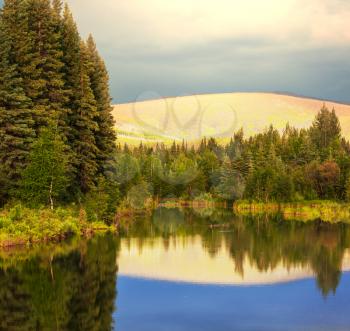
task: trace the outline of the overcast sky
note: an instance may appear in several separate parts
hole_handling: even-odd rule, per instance
[[[83,37],[92,32],[109,69],[111,80],[111,90],[115,103],[132,101],[149,94],[147,91],[152,91],[153,95],[174,96],[185,94],[242,91],[282,91],[316,97],[350,102],[350,0],[175,0],[68,0]]]

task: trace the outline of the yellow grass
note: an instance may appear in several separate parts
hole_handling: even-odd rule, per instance
[[[222,142],[240,128],[244,129],[246,137],[262,131],[272,123],[281,132],[288,121],[293,126],[300,128],[309,127],[324,102],[329,109],[334,107],[339,118],[345,138],[350,139],[350,105],[336,103],[298,97],[266,93],[227,93],[225,94],[212,94],[174,98],[168,98],[141,102],[115,105],[113,113],[117,122],[118,130],[131,133],[133,138],[121,135],[118,140],[122,143],[124,139],[130,143],[140,143],[137,137],[141,137],[143,141],[170,141],[174,139],[181,140],[195,141],[204,136],[218,136]]]

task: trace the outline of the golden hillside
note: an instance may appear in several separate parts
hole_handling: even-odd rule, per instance
[[[169,142],[173,140],[182,140],[195,141],[205,136],[212,136],[225,139],[232,136],[233,132],[242,127],[246,136],[261,132],[272,123],[277,129],[282,130],[288,122],[295,127],[302,128],[310,126],[316,114],[325,102],[328,108],[335,108],[343,130],[343,135],[350,140],[350,105],[318,100],[270,93],[227,93],[223,94],[210,94],[170,98],[115,105],[113,113],[116,119],[120,142],[138,143],[142,141],[152,142],[161,141]]]

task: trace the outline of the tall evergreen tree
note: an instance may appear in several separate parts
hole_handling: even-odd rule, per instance
[[[65,89],[68,95],[68,100],[66,100],[66,106],[71,110],[68,115],[72,114],[72,107],[76,106],[76,96],[79,89],[80,82],[79,77],[80,65],[80,38],[77,27],[69,8],[67,4],[66,4],[64,9],[62,21],[62,45],[63,55],[64,69],[63,67],[65,82]]]
[[[63,58],[65,65],[65,87],[69,97],[67,105],[70,110],[68,116],[69,131],[68,136],[68,142],[72,151],[73,170],[75,174],[76,182],[74,186],[78,186],[82,192],[86,192],[93,188],[98,170],[99,166],[97,160],[99,150],[97,146],[95,137],[98,127],[96,120],[98,116],[97,109],[97,104],[92,90],[90,78],[91,68],[91,64],[87,47],[81,40],[75,23],[71,13],[66,4],[63,15]]]
[[[328,157],[330,152],[329,148],[330,148],[333,143],[339,142],[341,135],[341,130],[339,121],[335,113],[335,111],[333,108],[332,112],[324,105],[320,111],[317,115],[313,124],[309,131],[311,140],[316,147],[320,152],[320,156],[324,159]]]
[[[90,71],[89,75],[91,84],[91,88],[93,92],[96,101],[97,111],[96,121],[98,126],[98,129],[95,134],[96,145],[98,149],[97,160],[100,172],[104,172],[104,166],[107,160],[111,158],[116,149],[115,148],[116,136],[114,128],[114,120],[111,113],[113,109],[111,106],[111,97],[109,91],[109,76],[106,67],[97,50],[93,37],[90,35],[87,41],[87,45],[88,59],[90,63]]]
[[[219,196],[227,200],[236,200],[242,198],[245,188],[245,182],[241,174],[233,168],[231,163],[228,157],[226,157],[220,170],[220,180],[219,184],[216,188],[216,191]]]
[[[59,118],[65,96],[63,89],[64,86],[62,68],[63,68],[62,55],[60,44],[60,31],[57,27],[58,19],[54,14],[49,0],[28,0],[18,2],[15,17],[17,17],[16,32],[11,36],[17,42],[15,57],[19,71],[23,80],[25,93],[31,99],[34,112],[34,116],[36,132],[38,133],[41,127],[45,125],[51,120]]]
[[[98,129],[98,126],[96,122],[97,110],[96,101],[93,94],[89,77],[89,67],[88,56],[86,46],[83,42],[81,42],[80,49],[79,72],[79,77],[80,85],[76,97],[76,109],[73,109],[70,123],[73,135],[72,149],[74,154],[74,160],[73,164],[75,167],[78,184],[83,193],[94,187],[96,176],[98,172],[98,166],[97,159],[98,149],[96,145],[95,134]]]
[[[62,0],[5,0],[4,6],[1,12],[0,43],[0,76],[0,158],[1,186],[5,193],[9,191],[8,186],[12,186],[20,178],[20,174],[27,165],[26,158],[31,150],[31,145],[44,127],[51,123],[57,123],[58,132],[69,147],[66,151],[71,161],[75,176],[75,181],[71,183],[71,187],[77,187],[81,192],[86,192],[93,188],[99,173],[103,175],[105,162],[112,158],[115,151],[115,136],[108,82],[108,75],[105,64],[99,55],[92,37],[89,37],[87,45],[82,42],[72,15],[67,5],[62,13]]]
[[[15,187],[21,172],[26,165],[30,146],[35,136],[33,128],[32,112],[30,109],[30,101],[26,96],[23,89],[23,82],[18,72],[17,64],[13,62],[14,56],[14,41],[11,37],[11,31],[12,27],[8,20],[13,13],[14,8],[12,3],[6,5],[1,15],[0,24],[0,122],[0,183],[1,189],[0,196],[0,200],[7,197],[11,188]]]

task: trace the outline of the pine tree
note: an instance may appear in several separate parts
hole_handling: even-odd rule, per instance
[[[226,157],[220,170],[220,175],[219,184],[216,188],[216,193],[221,197],[227,200],[236,200],[242,198],[245,188],[245,182],[242,176],[238,171],[233,168],[231,163],[228,157]]]
[[[73,164],[75,168],[77,181],[82,192],[86,192],[93,188],[95,183],[94,181],[98,172],[98,165],[97,161],[98,149],[96,145],[95,134],[98,129],[98,126],[96,122],[97,110],[96,101],[93,94],[89,77],[89,65],[86,45],[81,41],[80,48],[79,71],[79,77],[80,85],[76,95],[76,109],[73,109],[70,120],[70,124],[73,136],[73,140],[71,146],[74,156]]]
[[[253,156],[250,150],[248,150],[244,153],[243,158],[245,168],[245,172],[244,173],[246,176],[247,177],[252,174],[253,170],[254,172],[254,167]]]
[[[65,65],[64,61],[63,42],[63,35],[62,0],[52,0],[52,16],[51,20],[52,30],[52,37],[51,37],[54,48],[52,52],[54,58],[56,62],[56,76],[55,80],[57,86],[52,86],[52,106],[56,108],[57,114],[57,118],[60,132],[65,139],[68,139],[69,132],[68,121],[69,105],[66,104],[69,102],[69,93],[66,88]]]
[[[75,174],[75,182],[72,186],[77,186],[82,192],[86,192],[93,188],[99,166],[98,159],[99,149],[98,149],[95,137],[99,127],[97,121],[98,116],[96,100],[94,96],[90,79],[91,68],[91,64],[87,47],[81,40],[74,20],[67,4],[63,12],[62,28],[63,60],[65,65],[64,69],[65,79],[65,89],[68,94],[67,108],[69,108],[68,119],[69,128],[68,141],[72,154],[73,170]]]
[[[77,27],[69,8],[67,4],[66,4],[64,9],[62,21],[62,45],[63,55],[64,69],[63,67],[65,82],[65,89],[68,95],[68,99],[66,104],[67,108],[71,109],[75,107],[76,101],[76,96],[79,89],[80,82],[79,78],[80,64],[80,37],[78,32]],[[71,115],[72,111],[67,115]]]
[[[309,132],[311,140],[314,145],[318,150],[322,158],[325,159],[329,156],[330,152],[330,148],[332,144],[340,141],[341,134],[341,130],[339,122],[334,110],[331,113],[325,105],[324,105],[320,111],[317,115]]]
[[[345,196],[346,200],[346,201],[350,202],[350,176],[349,176],[346,182],[345,192],[346,198]]]
[[[261,143],[259,143],[257,150],[255,153],[254,158],[254,163],[258,169],[259,168],[264,167],[266,163],[266,158],[263,147]]]
[[[10,189],[16,187],[22,169],[26,166],[28,154],[35,135],[33,128],[34,123],[32,119],[33,114],[30,109],[30,101],[25,95],[23,88],[23,82],[17,70],[17,66],[13,61],[14,41],[11,37],[11,24],[8,26],[8,21],[3,18],[12,14],[14,9],[7,3],[1,15],[0,26],[0,42],[1,46],[0,51],[0,177],[1,185],[0,200],[8,195]]]
[[[115,153],[115,136],[108,82],[108,74],[104,63],[97,51],[92,37],[89,38],[87,46],[82,42],[72,15],[67,5],[62,13],[62,0],[6,0],[1,15],[0,40],[1,44],[0,55],[0,141],[1,179],[1,187],[6,188],[8,183],[13,184],[20,179],[20,175],[27,164],[26,158],[31,150],[31,145],[44,127],[51,123],[57,123],[57,131],[70,148],[65,151],[72,163],[75,179],[71,184],[72,187],[78,187],[80,191],[86,192],[93,188],[98,174],[103,174],[105,164]]]
[[[19,70],[23,80],[25,93],[31,99],[34,112],[35,128],[37,133],[40,131],[41,127],[60,117],[65,96],[63,89],[64,84],[62,71],[63,67],[62,56],[62,52],[60,44],[60,29],[58,29],[58,17],[55,17],[49,0],[29,0],[20,2],[15,13],[19,26],[16,26],[16,33],[12,36],[17,42],[17,47],[15,57]]]
[[[87,45],[88,59],[90,63],[90,71],[89,75],[91,84],[91,88],[95,98],[97,107],[97,115],[96,120],[98,127],[98,129],[95,134],[96,145],[98,149],[97,160],[100,172],[103,172],[106,161],[110,159],[115,151],[115,146],[116,136],[114,128],[114,120],[111,113],[113,109],[111,106],[111,97],[109,91],[109,76],[106,67],[97,50],[92,36],[90,35],[87,41]]]

